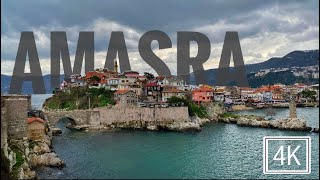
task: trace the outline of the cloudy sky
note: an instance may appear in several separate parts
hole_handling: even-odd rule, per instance
[[[138,52],[138,42],[141,35],[150,30],[161,30],[168,34],[174,44],[172,49],[158,50],[155,45],[155,52],[168,66],[172,74],[176,74],[176,37],[177,31],[195,31],[203,33],[209,37],[211,44],[211,57],[204,65],[206,69],[216,68],[219,64],[224,37],[226,31],[238,31],[245,64],[260,62],[276,56],[283,56],[294,50],[307,50],[319,48],[319,0],[296,1],[292,0],[270,0],[266,1],[256,0],[244,0],[238,1],[228,0],[201,0],[197,1],[189,0],[156,1],[148,0],[111,0],[107,1],[95,0],[57,0],[53,1],[33,0],[26,1],[20,0],[3,0],[1,6],[1,73],[11,75],[13,70],[21,31],[33,31],[35,35],[37,48],[43,74],[50,74],[50,31],[66,31],[72,64],[77,43],[78,36],[80,31],[95,31],[95,67],[103,67],[105,60],[111,31],[123,31],[129,54],[130,63],[133,70],[155,72],[141,58]],[[197,54],[197,46],[192,44],[191,49],[192,56]],[[26,73],[29,68],[27,63]]]

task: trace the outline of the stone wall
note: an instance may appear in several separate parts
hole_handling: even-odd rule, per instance
[[[13,99],[11,100],[16,99],[26,99],[28,103],[27,106],[28,106],[28,110],[31,110],[32,106],[31,105],[31,95],[14,94],[5,94],[3,95],[2,93],[1,98],[2,99]]]
[[[86,124],[95,125],[106,124],[110,124],[114,122],[133,121],[171,121],[180,122],[189,121],[188,107],[180,107],[158,108],[151,108],[129,107],[113,107],[111,108],[97,108],[90,110],[83,110],[65,111],[61,110],[55,111],[44,111],[50,124],[54,126],[59,120],[65,117],[73,119],[77,125],[82,125]]]
[[[8,131],[8,137],[12,139],[21,139],[26,136],[27,127],[26,126],[26,121],[28,117],[28,112],[29,108],[27,99],[7,99],[6,102],[7,110],[6,115],[7,113]]]
[[[5,99],[2,99],[1,97],[1,148],[5,150],[6,153],[7,151],[7,135],[8,137],[7,128],[7,123],[6,108],[4,102],[5,104]]]
[[[137,107],[125,108],[120,108],[114,107],[112,108],[106,109],[101,109],[99,110],[100,114],[100,120],[101,124],[110,124],[114,122],[133,121],[170,121],[181,122],[188,121],[189,119],[188,108],[186,107],[180,107],[158,108],[141,108]]]
[[[5,148],[8,139],[21,139],[26,136],[26,121],[28,116],[28,112],[31,108],[31,96],[29,95],[18,95],[12,94],[14,95],[1,95],[1,147]]]

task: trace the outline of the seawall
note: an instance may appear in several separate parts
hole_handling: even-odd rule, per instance
[[[76,125],[106,125],[119,122],[132,121],[154,122],[161,121],[166,121],[183,122],[190,121],[188,110],[188,107],[179,107],[157,108],[131,107],[113,107],[109,108],[106,107],[102,108],[97,108],[89,110],[78,110],[70,111],[58,110],[44,111],[47,118],[51,125],[55,125],[60,119],[65,118],[69,118],[73,120]]]

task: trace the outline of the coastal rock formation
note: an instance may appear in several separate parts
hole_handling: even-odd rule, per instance
[[[208,119],[204,119],[198,118],[195,120],[191,121],[183,121],[185,122],[177,121],[177,122],[172,120],[162,121],[124,121],[114,122],[111,124],[94,126],[92,125],[78,125],[68,126],[68,128],[79,130],[93,131],[96,130],[105,130],[112,131],[120,129],[131,129],[146,130],[155,131],[164,130],[180,132],[187,132],[200,131],[201,129],[200,125],[201,125],[206,122],[210,122],[210,120]]]
[[[298,119],[299,118],[289,118],[285,119],[282,119],[278,120],[270,121],[270,126],[275,128],[282,129],[295,130],[306,131],[310,131],[311,129],[311,128],[306,126],[306,121]]]
[[[52,135],[58,135],[62,134],[62,130],[59,128],[53,128],[51,129],[52,131]]]
[[[197,117],[199,116],[193,116],[195,117],[191,117],[191,121],[200,125],[201,126],[202,126],[207,123],[211,122],[215,122],[217,120],[215,119],[201,118]]]
[[[212,121],[213,121],[217,120],[219,115],[223,114],[227,111],[226,110],[223,104],[224,103],[215,102],[214,103],[204,104],[204,106],[209,117],[208,118]]]
[[[35,179],[36,175],[35,171],[32,171],[29,164],[29,153],[30,153],[28,140],[25,138],[21,140],[12,140],[7,144],[9,145],[6,152],[3,152],[5,156],[4,158],[2,155],[2,160],[6,161],[6,163],[2,162],[1,162],[3,166],[9,166],[5,168],[8,168],[10,173],[9,174],[10,179]]]
[[[180,122],[176,122],[178,123],[174,123],[170,124],[166,127],[168,130],[180,132],[192,132],[201,131],[201,128],[199,123],[189,122],[182,123]]]
[[[31,142],[30,146],[29,144],[30,150],[30,152],[28,156],[28,159],[30,166],[35,167],[43,165],[48,166],[62,167],[64,164],[64,162],[60,159],[57,156],[50,148],[51,144],[51,140],[52,136],[47,136],[47,137],[41,140]]]
[[[36,179],[36,172],[31,170],[30,170],[29,166],[26,162],[22,165],[22,169],[19,173],[19,179]]]
[[[40,155],[32,154],[30,157],[30,161],[32,166],[34,166],[34,167],[43,165],[48,166],[62,167],[64,164],[64,162],[60,159],[57,156],[54,152],[49,152],[51,153],[45,153]]]
[[[32,150],[33,153],[38,154],[42,154],[51,152],[51,151],[47,143],[40,142],[35,145],[34,146]]]
[[[311,128],[306,125],[306,121],[298,119],[299,118],[290,118],[275,120],[264,120],[263,116],[245,115],[238,115],[234,117],[220,117],[219,120],[220,122],[238,124],[236,125],[243,126],[259,127],[264,128],[272,128],[284,130],[305,131],[309,131],[309,132],[313,129],[315,129],[315,130],[311,132],[317,132],[316,128]]]
[[[146,127],[147,129],[148,130],[153,131],[157,131],[158,129],[158,127],[154,125],[150,125]]]

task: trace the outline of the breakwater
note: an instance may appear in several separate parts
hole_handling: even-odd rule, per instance
[[[240,126],[248,126],[255,127],[268,128],[284,130],[300,131],[311,132],[319,133],[319,128],[318,128],[307,126],[306,122],[307,121],[296,118],[286,118],[274,120],[265,120],[264,117],[260,116],[252,115],[230,115],[226,117],[219,117],[218,121],[221,122],[227,123],[236,124]]]
[[[172,120],[170,121],[180,122],[189,121],[188,107],[180,107],[158,108],[151,108],[129,107],[124,108],[118,107],[112,107],[110,108],[98,108],[86,110],[75,110],[71,111],[59,110],[44,111],[45,115],[46,115],[48,120],[51,125],[55,125],[60,119],[64,118],[68,118],[74,121],[78,125],[82,125],[86,124],[90,125],[111,124],[117,122],[124,122],[129,120],[132,121],[145,121],[149,122],[154,121],[167,121]]]

